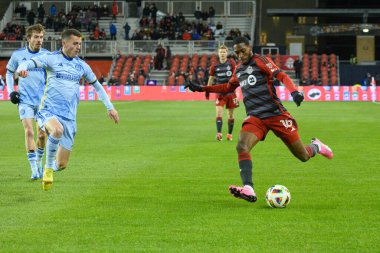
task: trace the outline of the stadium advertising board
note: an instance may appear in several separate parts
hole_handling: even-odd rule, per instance
[[[132,100],[136,101],[140,100],[145,101],[163,101],[167,100],[180,101],[205,100],[205,96],[204,93],[195,93],[188,90],[181,86],[104,86],[105,91],[112,101],[125,101]],[[299,91],[303,92],[305,96],[305,101],[380,101],[380,86],[298,86]],[[80,86],[79,91],[79,98],[83,101],[93,101],[98,99],[95,90],[92,86]],[[280,86],[276,88],[277,94],[282,101],[291,101],[292,98],[284,86]],[[0,91],[0,100],[9,100],[8,94],[6,90]],[[242,96],[240,88],[239,87],[237,90],[237,96],[240,101]]]

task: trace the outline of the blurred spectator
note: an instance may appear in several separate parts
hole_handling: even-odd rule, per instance
[[[107,36],[105,31],[103,27],[100,33],[100,39],[103,40],[107,40]]]
[[[211,6],[210,5],[208,15],[210,19],[210,22],[208,23],[212,24],[214,23],[215,13],[215,9]]]
[[[302,63],[299,58],[300,57],[297,57],[293,64],[295,70],[296,78],[296,79],[300,79],[301,77],[301,73]]]
[[[21,4],[21,6],[19,10],[20,12],[20,17],[23,18],[26,16],[27,10],[25,6],[23,5],[25,4]]]
[[[116,17],[118,14],[118,6],[116,1],[113,2],[112,10],[112,14],[114,19],[116,19]]]
[[[56,15],[56,8],[54,4],[52,4],[50,8],[50,16],[55,17]]]
[[[214,32],[214,36],[215,38],[219,38],[224,36],[224,31],[223,26],[221,22],[218,22],[216,26],[216,28]]]
[[[185,17],[184,17],[182,12],[179,12],[177,19],[177,23],[179,27],[180,27],[185,24]]]
[[[249,34],[247,33],[249,32],[246,32],[242,35],[245,37],[249,40],[251,40],[251,38]]]
[[[194,12],[194,16],[196,20],[196,23],[199,24],[202,14],[200,10],[200,7],[198,6],[196,11]]]
[[[204,72],[200,71],[198,71],[196,75],[196,77],[194,81],[196,83],[200,85],[206,86],[207,85],[205,76]]]
[[[193,30],[192,36],[192,40],[200,40],[201,39],[201,35],[196,31],[198,30]]]
[[[165,50],[160,43],[155,50],[156,54],[154,62],[154,68],[158,70],[164,69],[163,68],[163,63],[165,56]]]
[[[27,17],[28,22],[30,26],[34,24],[35,18],[36,16],[34,12],[33,11],[32,9],[28,14]]]
[[[130,74],[126,81],[126,85],[133,86],[137,84],[136,80],[133,73],[131,74]]]
[[[111,41],[112,40],[116,40],[117,29],[114,23],[111,23],[109,28],[110,32]]]
[[[39,6],[37,11],[38,13],[38,21],[39,23],[43,23],[44,21],[45,14],[45,10],[42,4],[39,5],[41,6]]]
[[[129,40],[129,33],[131,28],[128,23],[127,21],[124,26],[123,26],[125,34],[125,40]]]
[[[145,6],[142,13],[142,17],[144,17],[148,18],[150,15],[150,8],[148,3],[145,3]]]
[[[106,78],[105,78],[103,74],[102,74],[98,81],[99,81],[100,84],[105,85],[107,84]]]
[[[203,11],[202,14],[202,20],[204,24],[207,24],[207,21],[209,17],[209,13],[207,11]]]
[[[99,27],[98,24],[95,28],[94,32],[93,33],[93,39],[95,40],[99,40],[100,34]]]
[[[145,83],[145,76],[143,75],[139,75],[138,77],[137,84],[141,86],[143,86]]]
[[[156,20],[157,16],[157,12],[158,10],[155,4],[156,3],[152,3],[150,7],[150,17],[155,20]]]
[[[169,70],[171,66],[171,51],[170,46],[166,46],[165,55],[166,65],[166,69]]]
[[[182,36],[182,40],[191,40],[192,39],[192,35],[186,30],[183,34]]]
[[[141,17],[142,13],[142,1],[140,0],[136,0],[136,4],[138,13],[138,17]]]
[[[371,84],[372,77],[371,73],[367,72],[369,73],[366,73],[366,74],[362,81],[362,85],[365,86],[370,86]]]
[[[4,80],[1,74],[0,77],[0,91],[3,91],[4,90],[4,86],[5,86]]]
[[[114,86],[118,84],[118,81],[114,75],[111,75],[113,76],[109,79],[108,84],[108,86]]]

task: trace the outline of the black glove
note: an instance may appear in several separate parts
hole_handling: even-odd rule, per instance
[[[210,98],[210,93],[209,92],[205,92],[205,97],[208,101]]]
[[[10,99],[13,104],[18,104],[20,101],[19,97],[19,93],[16,91],[12,91],[14,92],[11,92],[9,96],[10,96]]]
[[[185,88],[189,88],[191,91],[196,92],[202,92],[204,91],[202,86],[197,84],[192,83],[192,81],[188,80],[187,84],[183,87]]]
[[[291,97],[292,95],[293,101],[297,104],[295,105],[300,106],[302,101],[304,100],[304,96],[301,92],[297,91],[295,91],[291,93]]]

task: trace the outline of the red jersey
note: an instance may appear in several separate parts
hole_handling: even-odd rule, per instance
[[[276,66],[272,60],[264,56],[258,55],[254,55],[246,65],[240,64],[237,66],[229,83],[215,86],[210,86],[203,88],[209,92],[229,92],[233,91],[240,86],[243,94],[243,100],[246,110],[247,115],[251,115],[262,119],[280,115],[287,111],[285,107],[282,104],[276,93],[275,88],[273,84],[274,78],[280,80],[287,88],[290,92],[297,91],[291,79]]]

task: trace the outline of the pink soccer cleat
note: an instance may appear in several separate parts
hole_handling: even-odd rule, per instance
[[[332,159],[333,157],[333,153],[331,149],[326,145],[316,138],[313,138],[311,142],[313,144],[317,145],[319,150],[318,153],[329,159]]]
[[[222,133],[217,133],[216,138],[217,141],[222,141]]]
[[[229,186],[229,188],[230,193],[234,196],[234,197],[243,199],[250,202],[255,202],[257,201],[257,197],[252,187],[248,185],[243,186],[245,187],[240,187],[233,185]]]
[[[227,139],[228,141],[232,141],[232,134],[227,134]]]

